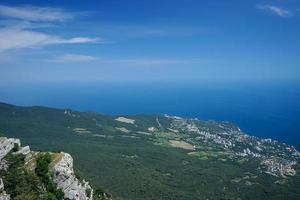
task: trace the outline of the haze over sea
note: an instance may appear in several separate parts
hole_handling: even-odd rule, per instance
[[[152,114],[165,113],[178,116],[208,120],[219,120],[232,122],[239,126],[246,133],[264,138],[271,138],[294,145],[299,151],[300,147],[300,84],[240,84],[235,83],[227,84],[202,84],[188,83],[184,84],[168,83],[117,83],[104,82],[92,84],[46,84],[30,84],[10,86],[0,86],[0,101],[13,104],[26,106],[37,105],[61,108],[69,108],[82,111],[94,111],[105,114]]]

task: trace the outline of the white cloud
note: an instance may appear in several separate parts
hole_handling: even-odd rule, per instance
[[[68,44],[73,44],[88,43],[98,42],[101,39],[97,38],[81,37],[76,37],[69,39],[65,39],[61,38],[59,39],[55,42],[53,43]]]
[[[273,13],[276,14],[276,15],[284,18],[293,16],[293,15],[292,11],[276,6],[270,5],[258,5],[257,8],[259,9],[268,11]]]
[[[11,7],[13,6],[0,5],[0,17],[2,16],[3,20],[0,20],[0,53],[16,49],[35,48],[47,45],[60,44],[75,44],[92,43],[102,41],[98,38],[84,37],[76,37],[66,38],[63,36],[50,34],[43,31],[45,27],[48,31],[51,27],[55,29],[54,22],[61,21],[65,21],[73,18],[75,14],[64,11],[63,9],[46,7],[26,6],[19,6]]]
[[[11,18],[20,19],[30,21],[64,21],[74,18],[73,14],[66,12],[62,9],[57,8],[43,7],[27,6],[11,7],[13,6],[0,5],[0,15],[4,17]]]
[[[97,60],[100,58],[96,57],[87,55],[77,54],[66,54],[61,56],[60,56],[55,59],[54,58],[54,62],[88,62]]]
[[[59,36],[51,35],[40,32],[28,30],[20,29],[15,29],[4,28],[0,29],[0,52],[1,52],[14,49],[29,48],[34,48],[46,45],[57,44],[72,44],[89,43],[98,41],[98,39],[96,38],[83,37],[65,38]]]
[[[51,62],[58,62],[62,63],[67,62],[82,62],[97,61],[97,63],[106,65],[111,66],[135,66],[133,67],[140,66],[160,66],[179,65],[185,65],[198,64],[203,62],[204,61],[200,62],[199,60],[186,60],[166,59],[111,59],[113,60],[107,59],[101,59],[103,58],[88,55],[76,54],[64,54],[64,55],[56,57],[55,59],[51,60]]]
[[[102,60],[101,63],[108,64],[124,65],[129,66],[155,66],[172,65],[186,65],[199,63],[199,61],[189,60],[184,60],[166,59],[123,59],[119,60]]]
[[[191,36],[206,33],[213,32],[216,30],[212,28],[201,27],[185,26],[166,26],[168,25],[163,26],[143,25],[132,25],[126,24],[128,25],[112,24],[101,24],[97,27],[101,28],[102,35],[103,34],[108,35],[111,37],[133,37],[135,38],[140,37],[138,38],[147,37],[159,37],[180,36],[178,37],[185,36]]]

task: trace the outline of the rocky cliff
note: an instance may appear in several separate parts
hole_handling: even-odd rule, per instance
[[[57,184],[57,188],[61,188],[64,193],[64,199],[69,200],[93,200],[93,190],[89,183],[84,180],[81,181],[75,176],[73,166],[73,158],[69,154],[61,152],[62,153],[49,153],[52,158],[51,162],[49,165],[49,171],[53,180],[53,182]],[[10,153],[16,155],[21,154],[25,156],[25,160],[24,164],[28,171],[34,171],[36,164],[36,159],[39,154],[44,154],[41,152],[35,152],[30,150],[29,146],[21,147],[21,143],[19,139],[0,137],[0,171],[5,171],[9,169],[9,163],[6,159],[6,156],[10,154]],[[0,177],[0,200],[11,200],[10,194],[5,191],[5,185],[3,179],[5,177]]]
[[[58,185],[58,187],[62,188],[65,194],[65,199],[88,200],[92,200],[93,198],[93,190],[89,184],[89,183],[84,180],[82,182],[77,179],[74,174],[73,165],[73,159],[70,155],[66,153],[62,153],[61,159],[55,164],[52,170],[53,174],[53,179]]]

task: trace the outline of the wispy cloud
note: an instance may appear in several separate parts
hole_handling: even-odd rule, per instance
[[[210,28],[201,27],[179,26],[181,27],[175,26],[166,26],[168,25],[163,26],[143,25],[124,25],[102,24],[98,26],[100,27],[102,33],[110,36],[125,37],[133,37],[137,38],[142,37],[159,37],[180,36],[191,36],[206,33],[216,31]]]
[[[65,55],[58,56],[54,58],[51,60],[46,60],[46,61],[62,63],[75,62],[86,62],[97,61],[97,64],[105,66],[109,66],[114,67],[114,66],[123,67],[138,67],[147,66],[152,67],[156,66],[160,67],[162,66],[187,65],[198,64],[203,63],[208,61],[193,60],[173,59],[107,59],[99,57],[89,55],[79,54],[63,54]]]
[[[176,65],[187,65],[200,63],[199,61],[191,60],[185,60],[167,59],[125,59],[107,60],[103,59],[102,61],[101,59],[101,63],[107,64],[111,64],[123,66],[157,66]]]
[[[285,18],[294,16],[292,11],[281,7],[270,5],[258,5],[257,8],[263,10],[270,12],[277,15],[277,16]]]
[[[57,24],[54,22],[60,22],[68,20],[73,19],[74,14],[59,8],[44,7],[28,6],[14,6],[0,5],[0,16],[2,20],[0,20],[0,53],[16,49],[33,48],[42,47],[42,46],[58,44],[79,44],[101,42],[105,42],[100,38],[94,38],[81,36],[77,37],[67,37],[60,35],[46,33],[45,27],[47,29],[47,33],[52,28],[56,28]]]
[[[68,62],[88,62],[93,61],[101,59],[100,58],[88,55],[76,54],[67,54],[60,56],[54,59],[53,61],[55,62],[59,62],[63,63]]]
[[[74,16],[72,13],[64,11],[63,9],[46,7],[25,6],[14,7],[5,5],[0,5],[0,15],[3,17],[19,19],[30,21],[64,21],[72,19]]]
[[[40,47],[45,45],[58,44],[72,44],[89,43],[99,41],[99,38],[80,37],[68,38],[64,38],[59,36],[51,35],[40,32],[21,29],[11,29],[3,28],[1,29],[0,30],[0,52],[14,49],[29,48],[33,48]]]

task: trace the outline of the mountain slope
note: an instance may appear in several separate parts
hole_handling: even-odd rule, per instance
[[[227,122],[202,121],[195,119],[185,119],[164,115],[108,116],[90,112],[79,112],[67,109],[56,109],[41,107],[21,107],[5,104],[0,104],[0,131],[10,137],[17,137],[36,150],[51,151],[64,151],[72,154],[79,174],[83,174],[94,185],[103,187],[117,199],[177,199],[181,200],[222,199],[299,199],[300,193],[298,189],[300,185],[299,166],[300,154],[291,146],[271,140],[264,140],[244,134],[239,128]]]
[[[0,199],[3,200],[58,200],[64,199],[75,200],[96,200],[98,193],[93,199],[94,190],[90,187],[89,183],[83,180],[80,180],[75,176],[73,168],[73,159],[69,154],[62,152],[52,153],[54,152],[41,152],[31,151],[29,146],[21,147],[20,139],[0,137]]]

